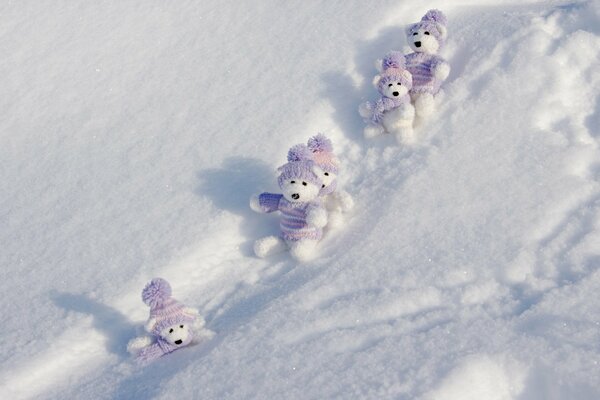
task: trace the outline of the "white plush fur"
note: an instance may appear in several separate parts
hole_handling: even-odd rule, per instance
[[[433,95],[429,93],[418,93],[413,96],[414,107],[417,117],[422,118],[431,115],[434,111],[435,106],[434,99]]]
[[[402,135],[407,130],[412,130],[412,126],[415,113],[414,107],[410,104],[405,104],[405,105],[389,111],[384,114],[382,123],[386,131],[395,135]]]
[[[153,339],[151,337],[147,336],[141,336],[130,340],[127,345],[127,350],[130,354],[135,355],[141,350],[145,347],[146,347],[153,343]]]
[[[264,258],[287,250],[287,246],[285,242],[282,238],[275,236],[269,236],[256,240],[254,244],[254,251],[257,257]]]
[[[165,328],[160,331],[160,336],[165,340],[171,344],[177,345],[185,342],[193,334],[191,329],[192,327],[188,324],[180,324],[178,325],[173,325]],[[180,343],[176,343],[177,341],[181,341]]]
[[[186,307],[182,310],[187,314],[192,316],[196,316],[199,319],[204,320],[199,316],[199,312],[197,309],[190,307]]]
[[[359,109],[358,109],[360,116],[367,119],[372,117],[373,112],[368,102],[364,102],[359,105]]]
[[[332,172],[321,171],[320,176],[320,177],[322,181],[322,186],[323,188],[327,187],[335,180],[336,176],[337,175]]]
[[[366,139],[370,139],[375,137],[384,133],[383,127],[379,125],[367,125],[364,129],[363,134]]]
[[[445,63],[438,64],[434,70],[433,72],[436,79],[438,79],[442,81],[446,80],[449,75],[450,71],[450,67],[449,64],[444,62]]]
[[[308,225],[313,226],[318,228],[322,228],[327,225],[327,214],[326,210],[322,209],[313,209],[307,214],[306,221]]]
[[[375,75],[372,81],[373,86],[377,89],[378,89],[378,85],[381,79],[381,76],[379,75]]]
[[[408,43],[412,50],[416,52],[424,52],[430,54],[436,54],[439,48],[439,43],[437,39],[431,34],[426,34],[427,31],[423,29],[419,29],[419,30],[408,37]],[[417,47],[416,43],[420,43],[420,47]]]
[[[307,202],[311,201],[317,197],[321,187],[307,181],[303,181],[297,178],[295,178],[285,182],[281,186],[281,190],[283,195],[288,201],[293,202]]]
[[[153,329],[155,324],[156,324],[156,318],[149,318],[147,322],[145,323],[144,327],[145,331],[150,333]]]
[[[193,341],[194,343],[198,343],[205,340],[209,340],[213,338],[215,336],[215,332],[212,331],[206,328],[202,328],[195,331],[196,332]]]
[[[354,206],[354,201],[350,194],[343,190],[338,190],[331,194],[332,199],[334,200],[342,212],[347,212],[351,210]]]
[[[436,22],[436,26],[442,37],[442,40],[445,40],[447,37],[447,29],[444,25],[437,23]]]
[[[259,198],[259,194],[255,194],[251,196],[249,203],[251,209],[256,212],[260,213],[264,213],[264,212],[260,206]]]
[[[386,97],[393,99],[394,98],[400,98],[408,93],[408,88],[404,85],[403,85],[398,81],[389,82],[389,83],[383,87],[382,94]]]
[[[311,260],[316,254],[317,240],[312,240],[307,239],[290,243],[290,252],[293,257],[299,261],[303,262]]]

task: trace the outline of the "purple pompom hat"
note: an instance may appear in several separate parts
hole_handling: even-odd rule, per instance
[[[410,35],[415,32],[421,29],[430,32],[437,39],[440,44],[440,48],[445,42],[446,36],[445,32],[447,23],[447,18],[441,11],[436,9],[432,9],[427,12],[422,18],[420,22],[410,25],[407,29],[407,34]]]
[[[150,318],[155,318],[156,322],[153,327],[151,334],[159,335],[162,330],[170,326],[181,324],[189,324],[194,322],[195,316],[185,312],[186,306],[171,297],[171,288],[168,282],[161,278],[154,278],[144,288],[142,292],[142,301],[150,307]]]

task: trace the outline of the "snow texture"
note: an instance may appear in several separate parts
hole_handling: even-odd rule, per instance
[[[600,1],[433,1],[328,2],[140,1],[58,2],[6,1],[0,13],[0,241],[1,282],[0,389],[1,399],[486,399],[490,400],[599,399],[600,395]],[[341,184],[357,201],[343,228],[326,234],[318,259],[300,266],[286,253],[264,260],[252,256],[252,240],[276,232],[278,219],[256,214],[247,207],[251,193],[276,190],[275,171],[290,147],[321,131],[332,139],[343,168]],[[443,54],[452,67],[433,116],[415,131],[417,143],[407,149],[387,136],[366,144],[356,106],[372,96],[373,59],[406,45],[404,29],[430,8],[442,9],[448,18],[448,39]],[[168,279],[181,302],[199,309],[216,337],[172,354],[145,368],[137,367],[126,352],[127,341],[142,333],[147,311],[138,294],[146,282],[157,275]]]

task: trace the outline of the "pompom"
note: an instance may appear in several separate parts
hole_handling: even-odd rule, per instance
[[[406,64],[405,59],[402,53],[398,51],[390,51],[384,58],[382,62],[382,66],[384,71],[390,68],[400,69],[404,69]]]
[[[445,15],[439,10],[435,9],[431,9],[422,17],[421,21],[429,21],[436,22],[442,25],[447,25],[447,19]]]
[[[312,156],[311,152],[306,145],[302,144],[297,144],[290,148],[288,152],[287,158],[288,162],[302,161],[311,160]]]
[[[322,152],[326,152],[330,153],[333,152],[333,146],[331,141],[322,133],[319,133],[315,136],[311,137],[308,141],[308,147],[313,153]]]
[[[165,280],[161,278],[155,278],[150,281],[144,288],[142,292],[142,299],[144,303],[152,308],[154,308],[162,303],[171,296],[171,287],[169,283]]]

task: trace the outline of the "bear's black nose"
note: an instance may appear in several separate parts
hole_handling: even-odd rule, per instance
[[[296,200],[300,198],[300,195],[296,193],[295,193],[291,195],[292,199]]]
[[[416,41],[415,43],[414,41],[415,46],[417,47],[421,47],[421,42],[420,41]]]
[[[393,93],[394,96],[398,96],[399,94],[400,93],[396,91],[394,92]]]
[[[179,345],[183,342],[182,341],[180,338],[178,341],[177,339],[174,343],[178,345]]]

